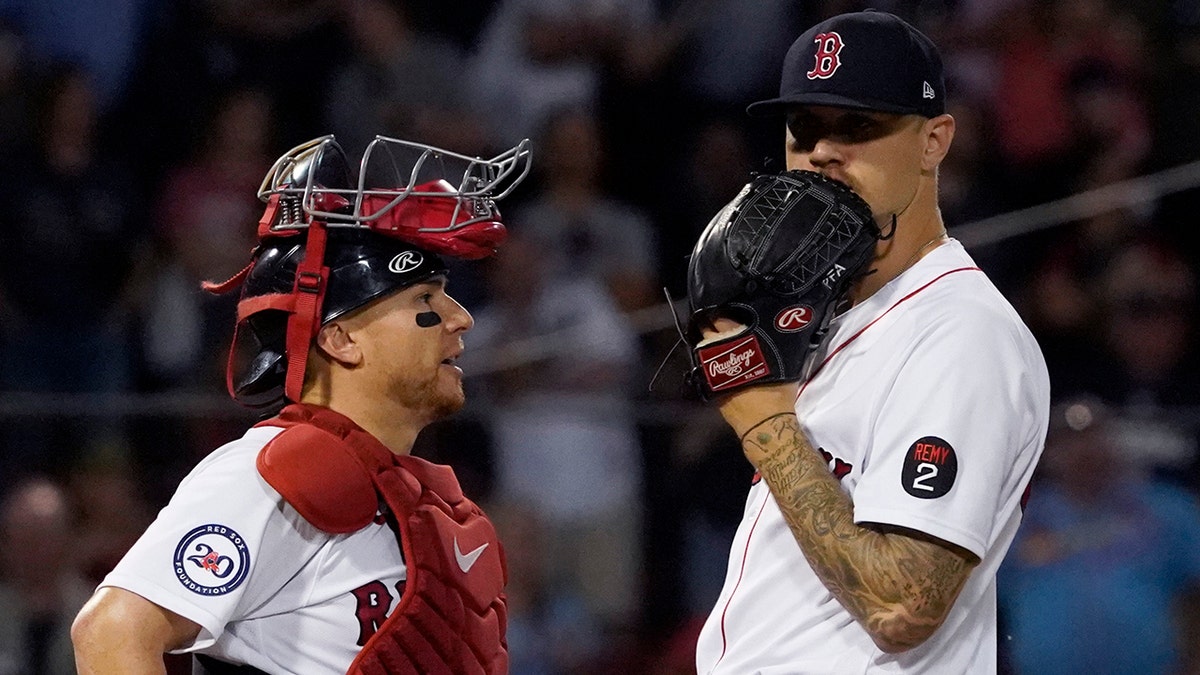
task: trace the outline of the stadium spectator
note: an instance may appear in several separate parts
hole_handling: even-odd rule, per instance
[[[380,133],[403,139],[420,138],[433,146],[475,151],[484,155],[487,146],[481,124],[469,113],[466,81],[462,76],[466,63],[466,54],[451,41],[417,31],[411,23],[404,5],[388,0],[357,0],[342,4],[342,19],[353,47],[351,54],[333,73],[325,103],[325,115],[340,143],[351,155],[359,156],[370,140]]]
[[[0,675],[73,675],[75,671],[70,635],[71,622],[90,594],[91,586],[84,581],[78,568],[71,507],[66,492],[57,484],[43,477],[32,477],[13,488],[0,507]]]
[[[1169,674],[1178,672],[1178,627],[1171,618],[1184,593],[1200,585],[1200,509],[1194,496],[1171,485],[1153,482],[1137,471],[1114,431],[1109,409],[1092,399],[1076,398],[1056,406],[1039,479],[1035,481],[1022,527],[999,577],[1000,603],[1010,639],[1004,642],[1018,673],[1052,673]]]
[[[545,528],[548,583],[579,592],[591,617],[612,639],[626,635],[636,625],[642,577],[641,548],[642,512],[638,501],[642,484],[641,454],[630,388],[640,370],[636,337],[602,282],[583,270],[551,273],[549,251],[514,226],[512,236],[488,268],[494,302],[475,313],[476,325],[467,340],[463,372],[486,367],[492,372],[483,384],[497,464],[496,500],[524,504],[540,512]],[[522,353],[521,347],[540,337],[549,351]]]

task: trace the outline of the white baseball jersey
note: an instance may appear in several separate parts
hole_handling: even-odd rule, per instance
[[[1041,350],[1017,314],[955,239],[937,248],[868,299],[834,319],[823,345],[810,359],[795,408],[803,430],[853,500],[855,522],[888,524],[920,531],[970,550],[981,559],[940,629],[921,646],[900,654],[884,653],[824,585],[806,561],[764,480],[752,486],[732,547],[724,588],[698,639],[697,662],[699,674],[900,673],[977,674],[997,671],[996,572],[1018,528],[1023,495],[1043,448],[1049,418],[1049,381]]]
[[[228,662],[248,664],[267,672],[306,675],[344,673],[368,639],[400,600],[407,573],[396,536],[382,518],[354,533],[331,536],[305,521],[260,475],[254,462],[262,447],[282,430],[278,427],[257,427],[209,455],[183,480],[170,502],[101,585],[125,588],[202,626],[195,643],[181,651],[197,651]]]

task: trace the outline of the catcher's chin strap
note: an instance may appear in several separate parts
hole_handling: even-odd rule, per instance
[[[313,220],[306,230],[305,256],[298,265],[292,291],[287,294],[268,294],[239,300],[235,329],[226,370],[226,386],[231,396],[237,398],[233,379],[234,359],[240,325],[249,316],[271,308],[289,313],[286,333],[286,349],[287,369],[285,383],[285,398],[298,403],[302,390],[306,363],[310,345],[320,328],[320,312],[331,270],[323,264],[328,231],[324,222]],[[209,292],[221,294],[241,285],[254,267],[253,261],[227,281],[216,284],[205,282],[202,287]],[[279,195],[273,195],[259,224],[260,239],[267,232],[279,206]]]
[[[325,224],[315,220],[308,229],[305,258],[299,263],[291,297],[294,301],[287,327],[287,370],[285,384],[285,398],[299,402],[310,344],[320,328],[319,312],[322,305],[330,272],[329,268],[323,264],[327,235]]]

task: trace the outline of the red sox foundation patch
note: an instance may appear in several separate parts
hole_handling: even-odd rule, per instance
[[[905,491],[915,497],[925,499],[937,498],[946,495],[953,486],[957,475],[957,459],[953,447],[943,439],[935,436],[926,436],[913,443],[907,451],[903,466],[901,481]]]
[[[193,529],[181,539],[174,553],[174,566],[176,578],[189,590],[200,595],[212,596],[226,594],[238,587],[245,579],[249,570],[250,558],[247,545],[241,536],[229,527],[218,524],[206,524]]]

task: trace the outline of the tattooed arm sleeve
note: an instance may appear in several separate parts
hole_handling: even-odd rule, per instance
[[[854,522],[853,504],[829,471],[825,462],[805,437],[794,414],[774,416],[745,434],[742,448],[768,485],[789,527],[808,562],[832,594],[861,623],[882,651],[901,652],[922,644],[942,624],[972,569],[979,562],[977,556],[955,545],[913,531],[891,527],[864,527]]]

